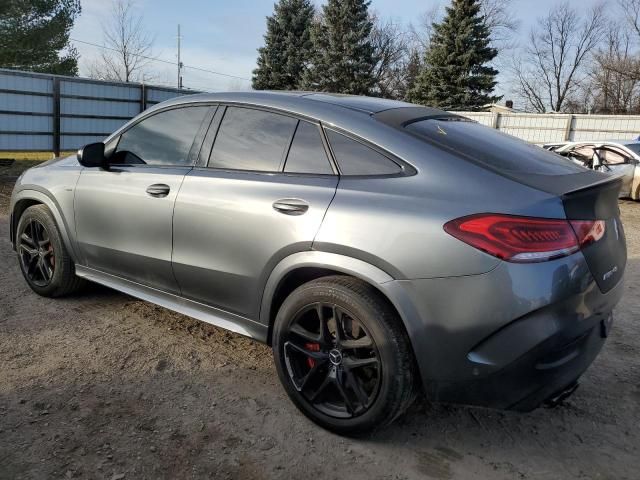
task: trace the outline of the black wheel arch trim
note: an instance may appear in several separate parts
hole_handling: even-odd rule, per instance
[[[43,204],[49,209],[71,259],[75,262],[79,259],[74,241],[69,234],[70,229],[59,204],[53,195],[45,189],[36,185],[24,185],[18,190],[14,192],[10,209],[10,238],[13,250],[16,250],[16,231],[19,220],[19,216],[15,215],[16,208],[21,202],[26,201],[36,204]]]

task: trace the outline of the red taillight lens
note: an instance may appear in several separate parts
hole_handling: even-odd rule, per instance
[[[472,246],[504,260],[512,262],[540,262],[572,254],[582,247],[597,241],[604,236],[605,226],[604,221],[573,221],[515,216],[496,214],[477,214],[453,220],[444,225],[445,232]]]

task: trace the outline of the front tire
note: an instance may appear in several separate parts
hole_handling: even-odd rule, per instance
[[[16,247],[18,254],[21,271],[30,288],[39,295],[47,297],[57,297],[66,295],[76,291],[83,285],[84,281],[75,275],[75,266],[66,249],[52,214],[45,205],[34,205],[25,210],[19,220],[16,233]]]
[[[273,352],[279,377],[286,391],[296,406],[309,418],[326,429],[342,434],[361,434],[386,426],[403,413],[410,405],[415,397],[415,364],[409,340],[398,316],[377,290],[360,280],[345,276],[330,276],[312,281],[299,287],[285,300],[276,317],[273,335]]]

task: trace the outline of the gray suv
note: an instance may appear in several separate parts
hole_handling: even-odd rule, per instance
[[[599,352],[612,322],[611,312],[621,296],[627,251],[617,203],[620,180],[585,168],[563,158],[450,113],[399,102],[362,97],[301,93],[254,93],[193,95],[158,104],[129,122],[102,143],[88,145],[73,157],[52,161],[27,171],[17,182],[11,202],[11,237],[26,281],[37,294],[53,297],[71,293],[87,279],[272,345],[278,374],[288,395],[304,414],[324,427],[340,433],[359,433],[386,425],[404,412],[420,390],[431,400],[527,411],[574,391],[577,380]]]

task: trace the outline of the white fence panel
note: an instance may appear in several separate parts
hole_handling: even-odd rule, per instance
[[[510,113],[454,112],[485,125],[499,129],[500,131],[533,143],[540,144],[568,141],[600,140],[611,139],[636,139],[640,134],[640,116],[608,115],[540,114]]]

